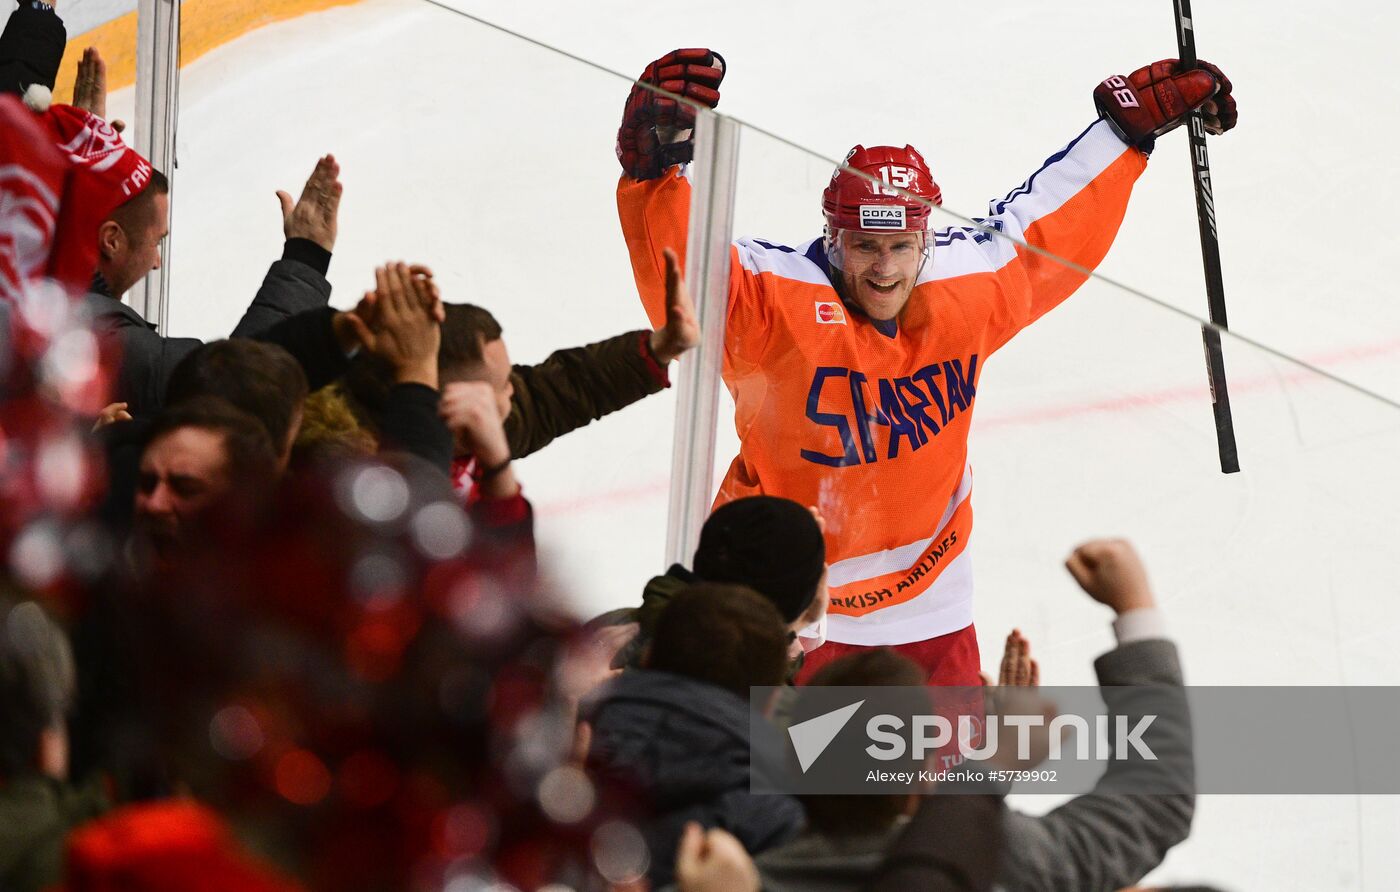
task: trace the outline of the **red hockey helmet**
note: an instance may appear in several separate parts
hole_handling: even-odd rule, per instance
[[[930,207],[895,191],[895,187],[935,205],[941,205],[941,189],[934,181],[922,156],[910,145],[901,149],[890,146],[863,147],[857,144],[847,155],[843,167],[837,168],[823,194],[822,205],[829,230],[900,231],[923,231],[929,229]],[[858,170],[874,178],[875,183],[845,168]]]

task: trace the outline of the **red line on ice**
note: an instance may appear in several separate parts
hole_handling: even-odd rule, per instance
[[[1114,413],[1198,400],[1204,404],[1209,399],[1206,381],[1203,376],[1201,382],[1188,386],[1176,386],[1155,391],[1102,400],[1059,405],[989,417],[979,416],[976,428],[983,430],[1053,421],[1094,413]],[[640,501],[663,494],[669,489],[669,478],[661,477],[651,480],[571,499],[545,501],[538,505],[538,512],[551,516],[562,516]],[[1308,360],[1310,364],[1325,367],[1334,363],[1359,361],[1389,355],[1400,349],[1400,338],[1316,354]],[[1256,392],[1285,383],[1326,380],[1303,368],[1278,376],[1258,376],[1240,381],[1228,379],[1230,393]]]

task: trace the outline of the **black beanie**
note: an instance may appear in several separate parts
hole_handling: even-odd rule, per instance
[[[753,496],[727,503],[716,510],[703,526],[693,565],[695,575],[703,581],[746,585],[771,600],[789,624],[799,618],[812,602],[816,586],[825,568],[825,544],[820,528],[808,509],[789,499],[770,496]]]

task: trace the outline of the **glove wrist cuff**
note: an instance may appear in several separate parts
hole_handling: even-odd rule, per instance
[[[1156,134],[1150,134],[1135,140],[1127,133],[1119,122],[1107,111],[1099,106],[1099,116],[1106,123],[1118,138],[1126,144],[1138,149],[1146,154],[1150,154],[1155,146]]]

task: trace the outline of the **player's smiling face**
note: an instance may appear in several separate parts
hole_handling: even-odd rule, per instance
[[[876,233],[842,229],[839,234],[841,245],[840,260],[843,295],[874,320],[894,320],[909,298],[924,258],[924,232]]]

